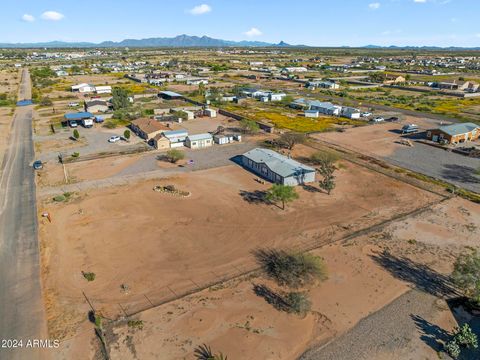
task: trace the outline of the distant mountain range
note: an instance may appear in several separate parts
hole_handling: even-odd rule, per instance
[[[119,42],[109,41],[105,41],[100,43],[80,42],[64,42],[58,41],[34,43],[0,43],[0,48],[106,48],[129,47],[141,48],[182,47],[289,47],[292,46],[282,41],[278,44],[256,41],[232,41],[216,39],[207,36],[197,37],[199,36],[180,35],[172,38],[165,37],[141,39],[127,39]]]
[[[82,42],[65,42],[59,41],[32,43],[0,43],[0,48],[117,48],[121,47],[144,48],[176,48],[199,47],[209,48],[224,47],[307,47],[304,45],[291,45],[282,41],[278,43],[272,43],[257,41],[232,41],[212,38],[207,36],[197,37],[199,36],[190,36],[185,34],[174,37],[162,37],[142,39],[126,39],[120,42],[106,41],[100,43]],[[466,47],[447,47],[425,46],[420,47],[416,46],[386,46],[369,45],[361,47],[356,47],[344,46],[341,48],[352,48],[375,49],[420,50],[430,51],[441,50],[450,51],[473,50],[480,50],[480,47],[464,48]]]

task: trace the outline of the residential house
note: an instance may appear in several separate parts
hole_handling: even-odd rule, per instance
[[[110,86],[96,86],[95,88],[95,92],[98,94],[108,94],[112,93],[112,87]]]
[[[154,147],[159,150],[169,149],[171,147],[170,144],[171,144],[169,139],[167,138],[162,134],[158,134],[154,136],[152,140],[151,140]]]
[[[205,133],[201,134],[191,135],[187,136],[185,143],[186,146],[192,149],[196,149],[209,147],[213,145],[213,138],[211,134],[207,133]]]
[[[106,101],[105,100],[97,99],[93,99],[95,100],[87,101],[85,103],[85,109],[87,112],[96,113],[104,113],[110,110],[111,105]]]
[[[145,118],[142,118],[131,121],[131,128],[134,133],[148,142],[157,135],[161,133],[169,128],[165,126],[159,122],[153,119]]]
[[[340,87],[340,85],[332,81],[309,81],[306,83],[306,87],[311,90],[315,90],[316,88],[333,89],[339,89]]]
[[[184,143],[189,133],[185,130],[171,130],[169,131],[165,131],[161,134],[170,141],[170,147],[175,148],[184,146]]]
[[[321,113],[327,115],[332,115],[336,116],[340,115],[340,114],[342,107],[337,105],[335,105],[329,102],[322,102],[314,100],[315,101],[310,101],[309,111],[310,110],[317,110]]]
[[[458,87],[459,90],[469,93],[473,93],[478,92],[480,91],[480,86],[478,83],[470,81],[465,81],[463,82],[459,82]]]
[[[91,93],[95,92],[95,86],[89,84],[84,83],[80,84],[71,86],[71,90],[72,92],[87,93]]]
[[[287,95],[288,94],[282,93],[270,93],[269,96],[269,100],[272,101],[282,101]]]
[[[269,149],[256,148],[242,155],[242,162],[243,166],[262,177],[274,183],[293,186],[314,182],[315,180],[315,169],[304,165],[294,160]]]
[[[428,130],[426,135],[428,140],[429,139],[436,142],[445,142],[451,144],[455,144],[462,143],[468,141],[472,141],[477,140],[480,136],[480,125],[472,123],[460,123],[458,124],[454,124],[441,127],[437,129]]]
[[[308,70],[307,68],[303,67],[286,67],[282,69],[283,74],[284,73],[307,72]]]
[[[361,112],[359,109],[351,107],[342,107],[341,112],[341,116],[351,119],[360,119],[361,117]]]
[[[386,74],[384,79],[383,84],[388,85],[396,85],[401,84],[406,82],[406,78],[402,76],[398,75],[388,74]]]

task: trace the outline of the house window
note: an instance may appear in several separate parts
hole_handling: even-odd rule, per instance
[[[197,145],[197,142],[192,142],[192,146],[193,144],[194,146]]]
[[[431,138],[432,136],[432,132],[431,131],[427,131],[427,138]]]

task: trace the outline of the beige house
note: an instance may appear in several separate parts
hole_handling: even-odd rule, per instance
[[[152,142],[154,147],[159,150],[169,149],[171,147],[170,140],[163,135],[163,133],[159,134],[157,134],[154,138],[153,136]]]
[[[141,118],[131,121],[131,129],[140,137],[148,141],[152,140],[155,136],[160,134],[164,131],[170,129],[159,122],[153,119],[145,118]]]
[[[404,83],[406,82],[406,78],[402,76],[397,75],[393,75],[387,74],[383,83],[386,85],[394,85]]]
[[[213,137],[210,133],[205,133],[203,134],[190,135],[186,138],[185,145],[188,147],[192,149],[196,149],[209,147],[213,145]]]

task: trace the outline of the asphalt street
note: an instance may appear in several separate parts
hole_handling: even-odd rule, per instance
[[[0,194],[0,339],[0,359],[42,359],[47,352],[36,347],[26,347],[34,344],[28,342],[35,340],[46,340],[47,332],[41,291],[39,249],[37,235],[36,204],[34,174],[31,165],[34,159],[34,151],[32,139],[32,127],[33,105],[16,108],[9,138],[9,146],[1,163]],[[26,68],[22,74],[22,80],[19,91],[19,100],[31,98],[30,76]]]

